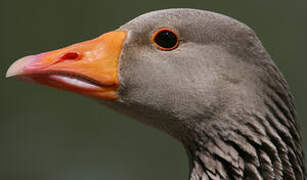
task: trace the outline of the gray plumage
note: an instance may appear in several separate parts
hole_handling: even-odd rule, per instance
[[[166,132],[178,140],[184,145],[190,160],[190,180],[228,179],[279,180],[304,179],[304,161],[301,144],[301,137],[297,126],[295,107],[287,83],[253,31],[247,26],[231,18],[219,14],[206,11],[189,9],[168,9],[145,14],[136,18],[119,28],[128,32],[128,36],[123,48],[120,58],[119,72],[120,84],[118,91],[120,99],[115,102],[103,102],[108,106],[135,118],[141,122]],[[181,42],[177,49],[170,51],[162,51],[156,48],[151,41],[152,34],[160,28],[171,28],[179,35]]]

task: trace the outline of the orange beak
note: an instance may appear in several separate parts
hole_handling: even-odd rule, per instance
[[[22,58],[12,64],[7,72],[6,77],[16,76],[42,84],[64,90],[78,93],[83,95],[101,99],[105,99],[114,100],[118,98],[116,91],[119,85],[118,72],[118,66],[119,58],[127,33],[123,31],[114,31],[102,35],[95,39],[75,44],[61,49]]]

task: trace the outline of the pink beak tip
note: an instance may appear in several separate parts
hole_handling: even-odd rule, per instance
[[[25,74],[24,68],[26,67],[33,62],[38,59],[38,55],[29,55],[31,56],[27,56],[19,59],[12,64],[8,69],[6,73],[6,78],[16,76]]]

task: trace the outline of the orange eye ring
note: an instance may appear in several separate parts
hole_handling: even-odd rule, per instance
[[[157,48],[162,50],[165,51],[170,51],[176,49],[179,45],[179,38],[176,32],[168,28],[162,28],[155,32],[152,37],[152,41]]]

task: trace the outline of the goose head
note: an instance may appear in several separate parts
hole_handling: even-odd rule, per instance
[[[190,158],[191,179],[304,179],[303,157],[300,141],[300,135],[296,124],[295,109],[287,83],[257,37],[254,31],[246,25],[227,16],[207,11],[191,9],[167,9],[144,14],[132,20],[114,31],[102,35],[96,39],[80,43],[57,50],[23,58],[15,62],[8,70],[7,77],[15,76],[38,83],[69,91],[75,92],[95,99],[109,107],[134,118],[145,124],[162,130],[181,142],[184,146]]]

